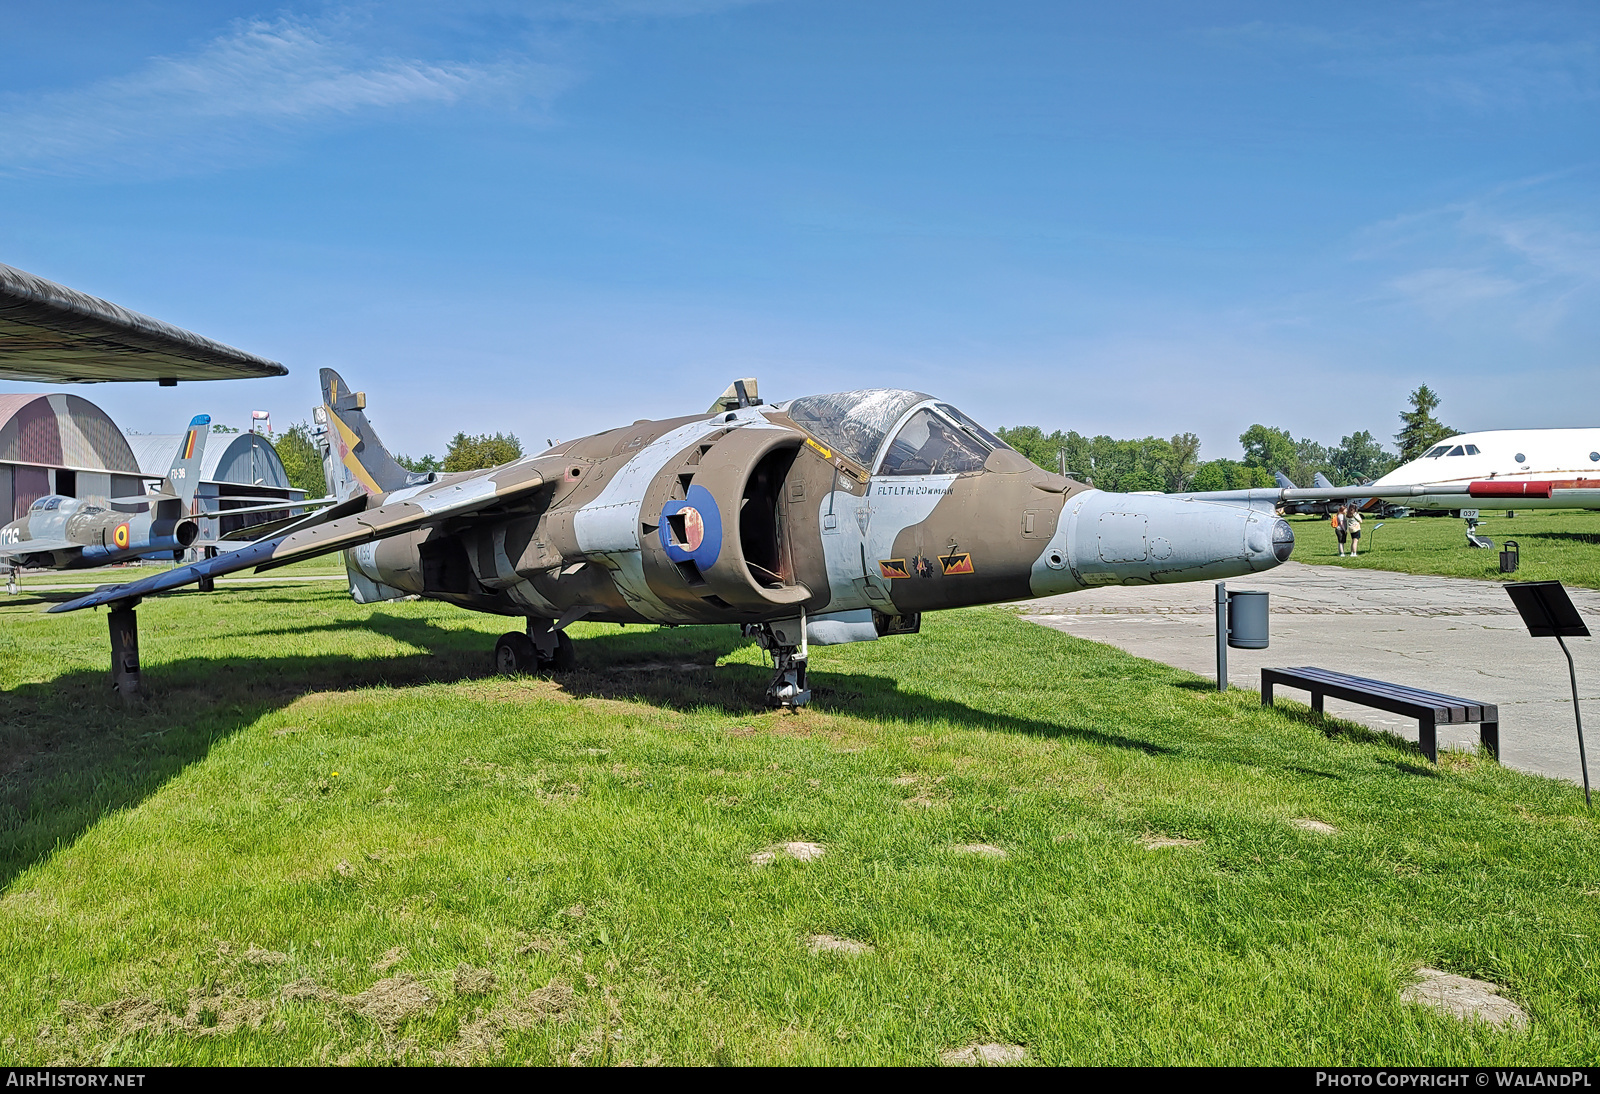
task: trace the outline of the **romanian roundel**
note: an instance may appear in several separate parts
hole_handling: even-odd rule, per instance
[[[709,490],[697,485],[690,485],[685,500],[668,502],[663,508],[659,528],[660,541],[669,558],[675,563],[692,562],[701,572],[712,567],[720,555],[722,528],[719,508]]]
[[[129,547],[130,539],[130,535],[129,524],[125,522],[118,525],[113,534],[113,540],[117,548],[125,549]]]

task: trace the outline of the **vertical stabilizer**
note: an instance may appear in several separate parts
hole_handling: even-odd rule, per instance
[[[203,454],[211,421],[210,416],[202,414],[194,417],[181,437],[168,474],[163,481],[159,492],[165,500],[176,498],[184,515],[192,515],[195,496],[200,482]]]
[[[432,480],[431,474],[409,472],[397,463],[378,438],[364,412],[366,401],[364,393],[352,391],[335,370],[321,369],[320,374],[323,402],[316,415],[318,424],[326,429],[325,476],[330,493],[344,498],[357,491],[380,494]]]

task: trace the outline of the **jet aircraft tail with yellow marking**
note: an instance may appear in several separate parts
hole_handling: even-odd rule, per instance
[[[323,403],[316,415],[319,425],[326,429],[325,478],[329,493],[342,499],[355,493],[380,494],[432,481],[432,474],[410,472],[398,463],[383,445],[365,414],[366,393],[352,391],[333,369],[320,369]]]

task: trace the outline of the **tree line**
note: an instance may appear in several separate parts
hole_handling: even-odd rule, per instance
[[[1039,426],[1017,426],[996,430],[1002,439],[1040,466],[1112,491],[1204,491],[1276,486],[1275,472],[1282,472],[1298,485],[1308,486],[1319,471],[1337,486],[1368,482],[1417,457],[1440,440],[1458,432],[1432,417],[1440,398],[1424,384],[1409,395],[1410,409],[1401,413],[1402,429],[1394,435],[1397,451],[1389,451],[1367,430],[1342,437],[1338,446],[1329,446],[1308,438],[1295,439],[1288,430],[1253,423],[1239,438],[1245,454],[1242,460],[1220,459],[1200,462],[1200,439],[1193,433],[1176,434],[1169,438],[1116,439],[1105,435],[1087,437],[1074,431],[1045,433]]]
[[[404,455],[395,456],[397,463],[413,472],[448,472],[465,471],[497,466],[521,458],[524,452],[521,442],[513,435],[506,433],[474,435],[458,432],[452,439],[442,460],[431,454],[415,458]],[[321,497],[326,489],[321,457],[313,440],[310,422],[298,422],[288,428],[273,442],[292,486],[307,491],[308,496]]]

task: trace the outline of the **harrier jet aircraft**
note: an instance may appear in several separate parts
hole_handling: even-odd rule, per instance
[[[775,657],[776,674],[766,693],[770,705],[794,707],[805,702],[808,647],[917,632],[922,612],[1054,594],[1100,585],[1135,585],[1225,578],[1265,570],[1289,558],[1294,538],[1287,523],[1253,507],[1099,490],[1039,468],[954,406],[918,391],[868,389],[762,404],[743,380],[711,412],[621,426],[488,470],[446,474],[408,473],[383,448],[365,414],[366,399],[330,370],[322,370],[323,403],[313,414],[323,433],[329,485],[343,500],[249,547],[51,607],[52,612],[112,604],[113,680],[125,695],[138,688],[134,606],[143,597],[251,566],[264,569],[344,550],[353,596],[362,603],[414,594],[524,621],[495,644],[495,663],[506,673],[562,668],[574,663],[568,625],[579,619],[620,623],[739,624]]]

